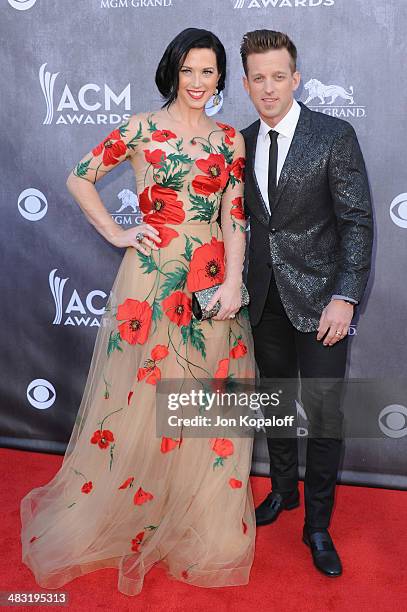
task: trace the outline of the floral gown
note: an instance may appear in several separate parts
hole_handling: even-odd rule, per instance
[[[217,219],[220,209],[223,231],[241,232],[246,228],[243,207],[244,154],[240,137],[231,126],[219,123],[205,138],[198,136],[187,142],[152,114],[136,114],[109,135],[78,163],[73,173],[93,183],[124,160],[129,159],[135,172],[140,205],[145,221],[157,228],[162,239],[159,250],[145,256],[133,248],[128,248],[121,263],[98,332],[84,394],[60,470],[47,485],[32,490],[21,500],[22,560],[31,569],[39,586],[57,589],[80,575],[107,567],[118,568],[118,590],[126,595],[136,595],[142,588],[145,573],[156,563],[165,567],[170,577],[198,586],[209,587],[247,584],[253,559],[255,534],[254,508],[249,479],[253,438],[194,438],[182,436],[158,438],[156,434],[155,404],[156,382],[161,378],[255,378],[255,363],[247,309],[242,309],[233,320],[199,322],[191,315],[191,292],[222,282],[225,272],[223,235]]]

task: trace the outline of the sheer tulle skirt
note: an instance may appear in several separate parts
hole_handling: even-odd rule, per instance
[[[154,564],[164,565],[170,577],[201,587],[242,585],[248,583],[254,552],[255,530],[254,507],[249,479],[253,438],[235,438],[227,440],[226,446],[207,438],[164,438],[156,436],[155,385],[146,379],[159,368],[161,378],[208,377],[214,375],[221,360],[228,359],[228,373],[240,379],[253,379],[255,375],[253,346],[248,319],[243,314],[226,321],[202,322],[201,328],[205,342],[205,351],[183,341],[180,325],[169,320],[165,313],[154,317],[145,343],[131,344],[118,338],[117,308],[129,298],[150,304],[167,277],[142,267],[136,250],[128,248],[114,283],[106,312],[102,318],[82,400],[61,468],[48,484],[31,490],[21,501],[22,541],[22,560],[32,571],[38,584],[46,588],[59,588],[79,576],[105,567],[118,568],[118,590],[124,594],[135,595],[142,589],[144,576]],[[191,225],[176,228],[180,236],[154,256],[158,268],[168,273],[175,270],[185,243],[185,231],[191,232]],[[217,225],[192,224],[192,234],[203,242],[209,241],[212,233],[220,231]],[[152,365],[152,352],[158,346],[168,346],[168,354],[153,353],[156,365]],[[246,350],[230,356],[237,337]],[[137,375],[143,367],[144,378]]]

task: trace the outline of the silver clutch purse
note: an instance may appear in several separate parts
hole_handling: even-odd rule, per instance
[[[192,309],[194,317],[199,320],[205,320],[213,317],[219,312],[221,305],[219,299],[210,311],[206,311],[205,308],[217,290],[220,286],[220,283],[209,288],[200,290],[192,293]],[[248,305],[250,300],[246,286],[242,282],[241,289],[241,308]]]

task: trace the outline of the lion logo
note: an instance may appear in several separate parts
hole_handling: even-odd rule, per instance
[[[131,207],[132,213],[136,214],[140,214],[139,203],[137,195],[128,189],[124,189],[119,192],[117,197],[121,200],[121,205],[116,212],[116,214],[120,213],[127,208]]]
[[[320,100],[319,105],[332,105],[338,97],[349,101],[349,105],[354,105],[353,88],[351,85],[348,93],[343,87],[336,85],[325,85],[318,80],[313,78],[308,81],[304,86],[308,93],[308,96],[305,102],[306,105],[312,100],[316,98]],[[331,99],[327,101],[328,97]]]

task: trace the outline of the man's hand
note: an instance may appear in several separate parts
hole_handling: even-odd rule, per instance
[[[329,331],[323,342],[324,346],[332,346],[347,335],[354,311],[354,306],[346,301],[339,299],[333,299],[323,310],[319,323],[317,339],[319,341],[324,337],[327,331]]]

